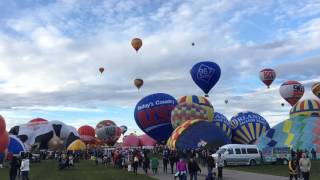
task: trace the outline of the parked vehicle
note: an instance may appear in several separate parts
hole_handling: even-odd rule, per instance
[[[277,147],[273,148],[271,147],[267,147],[262,150],[263,161],[266,163],[270,163],[274,164],[275,163],[287,165],[289,161],[290,161],[292,157],[291,156],[291,152],[289,147]]]
[[[216,153],[212,155],[215,159],[217,158],[219,153],[223,157],[225,166],[230,165],[249,165],[253,166],[259,164],[261,164],[261,155],[257,146],[255,145],[234,144],[233,144],[228,144],[219,148],[219,149]]]

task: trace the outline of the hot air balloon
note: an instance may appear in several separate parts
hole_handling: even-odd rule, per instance
[[[209,100],[204,97],[200,96],[193,95],[191,96],[183,96],[178,99],[178,104],[189,103],[194,103],[199,105],[207,111],[208,117],[208,121],[211,121],[213,119],[214,109],[212,105]]]
[[[320,117],[320,101],[311,99],[308,99],[301,101],[297,103],[291,108],[290,113],[290,118],[293,118],[297,116],[316,116]]]
[[[8,152],[9,152],[13,154],[20,154],[22,152],[26,152],[26,149],[23,143],[17,136],[13,135],[9,135],[10,141],[9,139]]]
[[[136,79],[134,80],[134,84],[139,90],[143,85],[144,81],[141,79]]]
[[[296,81],[287,81],[282,84],[280,88],[280,95],[292,106],[294,105],[300,100],[304,93],[304,86],[300,83]]]
[[[272,83],[276,77],[276,72],[272,69],[264,69],[260,71],[260,78],[263,83],[269,88]]]
[[[102,67],[101,68],[100,66],[99,71],[101,74],[104,72],[104,68]]]
[[[232,137],[232,141],[233,143],[246,144],[255,144],[258,140],[258,138],[270,128],[268,123],[263,117],[258,114],[251,112],[247,111],[249,112],[241,112],[231,118]]]
[[[136,50],[137,53],[138,51],[142,46],[142,40],[139,38],[135,38],[133,39],[132,39],[131,43],[132,47]]]
[[[0,134],[0,152],[4,152],[7,148],[9,143],[9,134],[6,132],[2,132],[4,133]]]
[[[195,46],[195,43],[193,42],[190,44],[193,46]]]
[[[4,119],[0,114],[0,134],[4,133],[6,129],[6,124]]]
[[[27,123],[30,125],[35,125],[48,124],[48,120],[41,118],[36,118],[31,120]]]
[[[320,82],[316,82],[318,83],[314,83],[312,87],[312,91],[314,94],[315,95],[319,98],[320,98]]]
[[[142,146],[155,146],[156,144],[156,140],[155,140],[146,134],[142,135],[141,135],[137,138],[139,138],[140,144]]]
[[[134,134],[132,134],[125,136],[123,139],[123,145],[126,147],[138,147],[139,145],[139,141],[140,143],[138,136]]]
[[[176,128],[170,137],[167,143],[168,147],[171,149],[185,150],[196,149],[206,147],[217,148],[223,145],[228,144],[230,143],[230,139],[226,136],[226,134],[215,126],[212,126],[211,122],[206,121],[197,119],[195,120],[186,121]]]
[[[152,94],[145,97],[138,102],[135,108],[134,114],[136,122],[140,129],[158,142],[164,144],[165,144],[167,140],[170,136],[173,130],[171,123],[171,112],[177,104],[175,98],[170,95],[163,93],[155,93],[157,94]]]
[[[95,136],[95,129],[92,127],[88,125],[83,125],[85,126],[81,126],[78,130],[79,136],[80,134],[80,139],[86,144],[88,144],[92,142],[94,140]]]
[[[171,115],[171,122],[172,126],[174,129],[184,122],[189,120],[200,119],[204,120],[208,120],[208,115],[206,110],[199,105],[194,103],[182,103],[184,104],[179,104],[172,110]]]
[[[228,120],[224,115],[218,112],[215,112],[214,115],[212,123],[218,128],[222,130],[222,131],[226,133],[227,137],[229,137],[231,140],[232,135],[232,131],[230,122]]]
[[[79,139],[75,141],[70,144],[67,148],[68,151],[82,151],[86,149],[86,145]]]
[[[126,127],[128,126],[123,125],[121,127],[120,125],[121,133],[124,134],[126,133],[128,128]]]
[[[228,104],[228,100],[225,100],[225,104]]]
[[[218,81],[220,77],[221,73],[221,70],[218,64],[215,63],[210,61],[202,61],[204,62],[200,62],[194,65],[191,70],[190,73],[194,82],[202,89],[205,94],[205,97],[208,97],[208,94],[209,92]]]
[[[120,137],[121,135],[121,129],[118,127],[116,125],[113,121],[109,120],[105,120],[100,122],[99,122],[96,127],[95,131],[98,138],[102,141],[108,145],[114,145]]]

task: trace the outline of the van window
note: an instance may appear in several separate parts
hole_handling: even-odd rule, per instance
[[[236,148],[235,151],[236,154],[241,154],[240,148]]]
[[[234,154],[233,149],[229,148],[231,149],[228,149],[228,154]]]
[[[258,153],[257,149],[253,148],[248,148],[247,150],[248,154],[258,154]]]
[[[245,148],[242,148],[241,150],[242,154],[247,154],[247,153]]]
[[[224,154],[227,149],[223,148],[221,149],[220,149],[215,153],[218,154]]]

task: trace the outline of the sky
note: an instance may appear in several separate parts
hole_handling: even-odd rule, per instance
[[[217,112],[225,114],[229,119],[235,114],[242,111],[252,111],[262,115],[272,126],[288,118],[290,106],[279,94],[279,85],[288,80],[297,80],[305,85],[305,93],[302,99],[315,98],[310,89],[312,84],[320,80],[320,0],[268,0],[264,1],[242,0],[120,0],[1,0],[0,6],[0,114],[6,119],[7,129],[19,124],[23,124],[36,117],[40,117],[50,120],[59,120],[76,127],[87,124],[94,127],[100,120],[109,119],[114,121],[119,125],[125,125],[129,128],[128,133],[133,132],[142,133],[134,121],[134,108],[137,102],[145,96],[153,93],[164,92],[178,98],[184,95],[203,95],[202,91],[193,82],[189,73],[192,65],[200,61],[209,60],[219,64],[222,72],[221,77],[216,86],[211,90],[209,99]],[[276,69],[277,77],[269,90],[259,79],[259,71],[264,68]],[[143,40],[143,46],[137,54],[131,46],[131,39],[138,37]],[[145,83],[141,90],[137,90],[133,84],[134,78],[143,78]],[[98,72],[99,67],[105,67],[103,75]],[[224,104],[225,99],[229,100],[229,104]],[[285,103],[285,107],[281,107],[281,103]],[[190,46],[193,41],[196,46]]]

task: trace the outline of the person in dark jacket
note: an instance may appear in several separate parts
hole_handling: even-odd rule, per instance
[[[10,180],[15,180],[17,175],[17,173],[20,167],[20,164],[18,158],[15,156],[14,156],[11,161],[10,164]]]
[[[289,172],[289,179],[292,180],[294,178],[296,180],[298,179],[298,168],[295,156],[291,159],[293,160],[290,160],[288,164]]]
[[[208,176],[211,175],[212,177],[212,173],[214,166],[215,168],[215,162],[213,156],[212,158],[212,153],[211,153],[207,156],[206,160],[208,172]]]
[[[198,164],[194,159],[195,158],[190,158],[190,161],[188,163],[188,171],[190,175],[190,180],[197,180],[197,176],[198,170],[201,174],[201,170]]]
[[[144,169],[146,176],[148,174],[148,170],[150,167],[150,161],[147,155],[145,155],[143,159],[143,171]]]
[[[170,165],[171,169],[171,174],[174,174],[174,164],[176,163],[176,159],[175,152],[171,152],[169,156]]]

